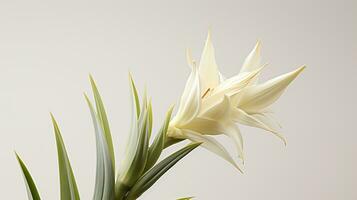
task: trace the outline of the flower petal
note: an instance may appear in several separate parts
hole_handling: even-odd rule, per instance
[[[191,68],[195,65],[195,62],[192,56],[192,54],[191,49],[187,48],[186,51],[186,60],[188,64]]]
[[[259,119],[251,115],[250,115],[241,109],[237,108],[232,111],[232,118],[237,122],[245,125],[263,129],[268,131],[272,133],[278,137],[286,144],[286,141],[284,137],[276,130],[267,123],[265,121],[261,121],[265,119],[263,118],[261,118]]]
[[[216,120],[206,118],[196,117],[196,118],[192,120],[189,124],[187,124],[184,126],[179,127],[177,128],[184,129],[188,129],[193,131],[198,132],[205,135],[214,135],[225,134],[227,131],[226,125]]]
[[[258,41],[255,46],[254,48],[246,58],[241,69],[240,73],[246,72],[250,72],[257,69],[261,66],[261,43],[262,42]]]
[[[251,87],[246,88],[240,101],[238,106],[244,110],[249,113],[254,113],[258,112],[263,109],[275,102],[281,95],[285,89],[303,70],[306,66],[303,66],[291,72],[281,75],[262,84],[250,86]]]
[[[243,138],[239,129],[233,122],[228,124],[227,123],[226,128],[225,135],[231,138],[233,141],[237,151],[239,158],[241,158],[244,164],[245,157],[244,159],[243,144]]]
[[[215,58],[215,54],[213,45],[211,41],[211,34],[209,31],[207,38],[203,52],[201,58],[199,65],[199,71],[202,91],[201,89],[201,95],[202,95],[210,88],[212,89],[218,85],[220,81],[220,77],[218,69]]]
[[[198,114],[200,107],[201,102],[200,91],[200,87],[198,71],[197,66],[193,65],[191,74],[190,75],[186,83],[186,85],[183,94],[181,98],[179,107],[177,113],[177,115],[173,118],[173,122],[178,124],[176,125],[182,125],[187,123],[193,119]]]
[[[211,94],[203,98],[201,110],[204,111],[211,108],[213,106],[218,102],[226,95],[230,97],[235,95],[248,85],[252,79],[258,75],[263,68],[263,67],[249,73],[240,74],[226,80],[214,89],[211,93]]]
[[[218,141],[211,137],[202,135],[198,133],[193,132],[188,130],[185,130],[185,134],[189,140],[196,142],[202,142],[201,146],[221,157],[230,163],[237,169],[242,173],[244,173],[242,171],[234,160],[230,155],[223,145],[221,145]]]
[[[219,101],[210,107],[207,107],[204,111],[202,107],[202,109],[200,113],[200,116],[202,116],[206,118],[214,119],[222,121],[226,119],[227,117],[230,118],[230,113],[229,113],[232,106],[231,107],[230,99],[227,95],[223,95],[225,96]]]

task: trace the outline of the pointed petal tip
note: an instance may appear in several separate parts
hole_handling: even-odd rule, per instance
[[[196,61],[193,59],[192,52],[190,48],[186,48],[186,58],[187,62],[190,67],[195,67],[195,65]]]
[[[208,28],[208,31],[206,41],[206,45],[209,44],[211,44],[212,34],[211,28]]]
[[[240,168],[238,164],[235,163],[234,167],[242,174],[244,174],[244,171]]]
[[[296,71],[300,72],[299,73],[306,69],[306,65],[303,65],[296,70]]]
[[[210,26],[209,25],[208,30],[207,36],[210,37],[211,37],[212,31],[212,27]]]
[[[289,81],[293,81],[302,71],[305,71],[303,70],[307,67],[304,65],[300,67],[291,72],[287,73],[288,77],[289,75],[291,80]]]
[[[274,134],[279,137],[279,140],[280,138],[286,148],[287,144],[287,141],[283,135],[276,133]]]
[[[258,39],[254,48],[256,52],[257,51],[260,53],[261,48],[262,44],[261,40],[259,39]]]

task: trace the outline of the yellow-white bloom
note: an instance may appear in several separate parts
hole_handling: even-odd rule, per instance
[[[168,137],[187,139],[197,142],[202,142],[202,146],[225,159],[239,169],[239,167],[224,146],[219,143],[213,136],[219,134],[223,134],[231,138],[234,142],[238,152],[239,157],[244,161],[243,150],[243,141],[237,124],[242,124],[267,130],[280,138],[285,142],[285,140],[279,132],[279,126],[272,118],[267,108],[278,99],[285,89],[298,75],[305,67],[301,67],[291,72],[282,75],[263,83],[258,83],[258,77],[261,71],[264,67],[261,62],[261,45],[259,41],[254,48],[244,61],[241,71],[236,75],[230,78],[226,79],[221,75],[216,64],[214,48],[211,41],[211,37],[209,32],[199,65],[197,66],[189,51],[187,51],[187,60],[192,69],[181,98],[177,113],[170,123],[168,133]]]

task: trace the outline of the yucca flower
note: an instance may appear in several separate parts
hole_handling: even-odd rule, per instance
[[[261,43],[258,41],[254,48],[245,60],[239,73],[231,78],[225,79],[221,74],[216,64],[214,47],[211,41],[211,36],[209,32],[199,64],[198,66],[193,59],[189,50],[187,52],[187,61],[192,70],[185,87],[180,101],[177,113],[170,123],[168,131],[168,136],[172,138],[187,139],[197,142],[202,142],[201,146],[218,155],[226,160],[240,170],[239,166],[224,146],[217,141],[213,136],[219,134],[223,134],[231,138],[234,142],[237,149],[239,158],[244,162],[243,145],[243,140],[239,129],[238,124],[242,124],[263,129],[272,133],[277,136],[285,142],[284,138],[280,133],[278,123],[272,118],[268,107],[277,100],[286,88],[298,75],[305,67],[303,66],[291,72],[282,75],[263,83],[258,83],[258,77],[265,65],[261,63]]]
[[[226,149],[212,136],[220,134],[228,135],[234,142],[237,148],[239,157],[244,161],[243,150],[243,141],[238,126],[240,124],[261,128],[274,134],[286,142],[274,120],[270,116],[268,108],[283,92],[286,87],[291,83],[305,67],[301,67],[296,70],[273,79],[264,83],[257,83],[258,77],[264,67],[260,60],[260,43],[258,43],[246,59],[239,74],[226,80],[218,70],[215,60],[213,45],[209,33],[199,65],[197,66],[188,50],[187,59],[192,71],[187,82],[175,117],[171,119],[173,107],[169,109],[161,126],[157,131],[153,140],[153,113],[150,99],[144,94],[140,104],[139,95],[131,75],[129,76],[132,102],[132,120],[130,134],[125,153],[120,162],[115,160],[115,150],[106,110],[101,96],[94,79],[90,76],[94,102],[86,94],[85,96],[92,119],[96,144],[96,161],[95,186],[93,191],[93,200],[134,200],[138,198],[160,179],[168,170],[193,150],[201,145],[209,150],[222,157],[240,170],[239,166]],[[60,187],[60,200],[79,200],[80,196],[75,177],[59,126],[51,113],[57,147]],[[41,200],[40,194],[37,189],[35,182],[25,164],[17,154],[16,155],[24,176],[29,200]],[[160,159],[162,153],[167,147],[188,138],[192,142],[164,158]],[[180,200],[188,200],[194,197],[187,197]]]

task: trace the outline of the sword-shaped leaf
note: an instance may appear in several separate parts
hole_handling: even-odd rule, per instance
[[[95,101],[97,112],[97,113],[101,126],[103,129],[107,143],[108,143],[109,152],[112,160],[113,168],[114,170],[115,168],[115,161],[114,150],[111,133],[108,120],[103,102],[99,92],[95,83],[94,79],[90,75],[90,80]]]
[[[28,195],[28,199],[31,200],[40,200],[40,196],[37,189],[34,181],[31,176],[31,175],[26,166],[17,153],[15,153],[20,166],[23,173],[23,175],[25,182]]]
[[[66,150],[60,131],[57,123],[54,117],[51,113],[51,116],[54,128],[55,136],[56,140],[58,157],[59,171],[60,180],[61,200],[78,200],[80,199],[78,190],[74,175],[71,166]]]
[[[92,118],[95,131],[96,145],[97,162],[96,163],[96,172],[95,187],[94,191],[93,200],[113,200],[114,198],[115,174],[115,173],[109,151],[108,143],[107,142],[100,123],[99,118],[95,111],[93,106],[88,97],[85,95],[86,100],[88,104]]]
[[[150,106],[148,103],[146,95],[145,94],[143,101],[141,110],[139,118],[133,122],[131,131],[127,147],[127,151],[125,160],[123,162],[123,167],[120,172],[119,183],[124,185],[130,187],[136,182],[143,173],[145,168],[147,159],[149,142],[150,131],[150,122],[149,118],[150,114]]]
[[[150,145],[148,155],[148,159],[146,165],[145,171],[149,170],[157,161],[159,158],[161,154],[161,153],[165,146],[166,136],[167,131],[173,109],[173,107],[171,107],[167,113],[166,116],[164,123],[155,138],[152,144]]]
[[[191,200],[195,197],[186,197],[184,198],[180,198],[176,200]]]
[[[164,174],[173,166],[180,160],[194,149],[200,145],[202,143],[192,143],[172,154],[160,162],[144,174],[134,185],[130,191],[127,196],[127,199],[131,200],[137,198],[148,189]]]

